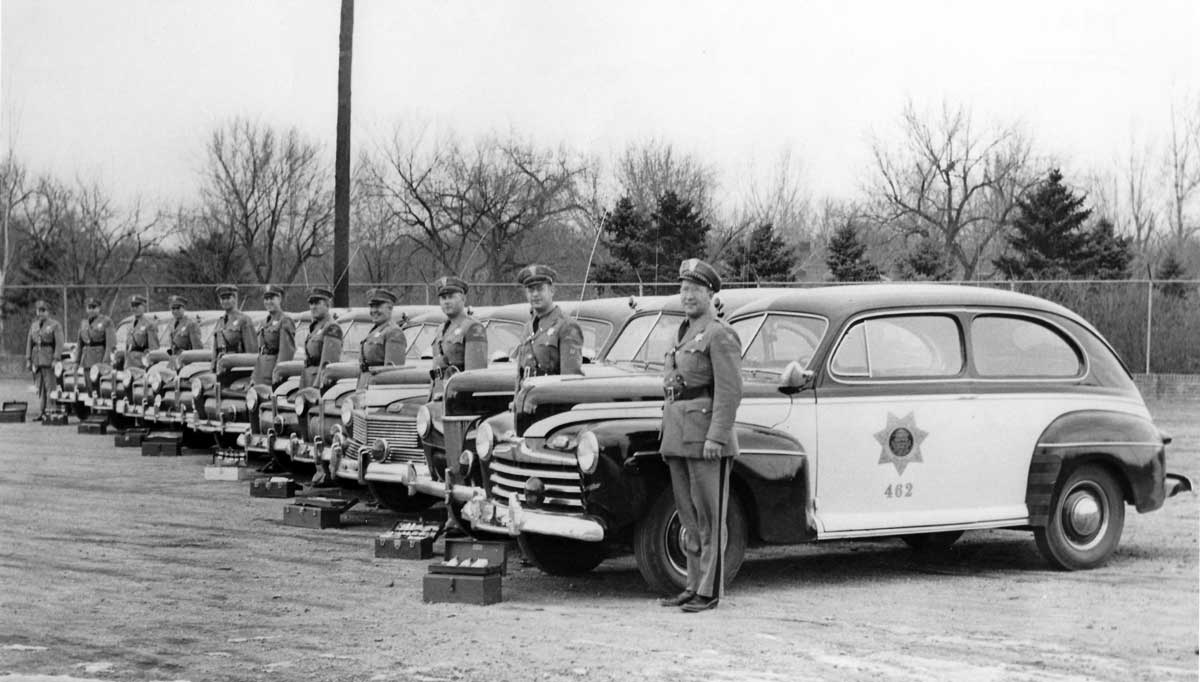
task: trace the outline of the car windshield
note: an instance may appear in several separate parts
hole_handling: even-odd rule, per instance
[[[213,348],[213,336],[217,322],[219,318],[214,318],[200,323],[200,332],[202,341],[205,349],[212,350]]]
[[[125,346],[128,335],[132,326],[132,322],[130,321],[119,325],[115,332],[115,347],[122,350]]]
[[[368,320],[364,321],[360,320],[341,323],[343,327],[343,348],[342,352],[343,356],[357,359],[361,353],[361,345],[363,341],[368,335],[375,323]]]
[[[600,320],[578,319],[583,335],[583,357],[593,362],[612,332],[612,326],[609,322]]]
[[[633,362],[651,364],[662,364],[666,353],[672,348],[675,335],[683,318],[682,313],[673,312],[656,314],[649,314],[633,318],[622,330],[606,357],[609,362]]]
[[[435,323],[411,326],[404,329],[408,349],[406,357],[412,359],[429,358],[433,356],[432,345],[437,335],[440,325]]]
[[[779,314],[766,314],[738,320],[731,324],[738,335],[743,347],[743,370],[753,372],[765,372],[779,375],[789,362],[798,362],[803,368],[808,366],[827,326],[826,320],[820,318]]]
[[[508,320],[493,319],[485,322],[486,332],[489,350],[501,350],[509,357],[513,357],[521,340],[522,324]]]

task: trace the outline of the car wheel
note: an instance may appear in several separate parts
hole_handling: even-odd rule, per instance
[[[683,551],[684,531],[677,512],[673,491],[668,487],[659,497],[647,515],[636,525],[634,537],[634,552],[638,568],[652,590],[666,595],[684,590],[686,582],[686,557]],[[744,509],[737,495],[730,491],[727,519],[728,536],[726,545],[724,583],[730,585],[743,563],[747,541],[748,525]]]
[[[902,535],[901,539],[911,548],[920,553],[934,553],[946,551],[963,535],[963,531],[944,531],[940,532]]]
[[[1096,465],[1084,465],[1075,470],[1061,485],[1056,493],[1046,525],[1035,529],[1035,537],[1038,548],[1045,558],[1056,567],[1067,570],[1080,570],[1093,568],[1103,564],[1117,547],[1123,528],[1125,511],[1122,490],[1115,478],[1108,470]]]
[[[582,574],[592,570],[606,558],[606,547],[601,543],[576,540],[552,536],[522,533],[518,538],[518,543],[524,557],[544,572],[552,575],[565,576]]]
[[[423,494],[409,495],[408,486],[402,484],[372,481],[368,481],[367,484],[372,494],[379,503],[393,511],[401,513],[407,513],[423,511],[438,501],[436,498]]]

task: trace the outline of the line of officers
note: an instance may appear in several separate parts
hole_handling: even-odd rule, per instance
[[[725,532],[731,462],[739,450],[732,425],[742,396],[740,342],[735,331],[716,315],[711,300],[722,284],[715,268],[695,258],[682,261],[679,272],[681,302],[686,316],[664,361],[664,411],[661,449],[669,469],[680,520],[685,529],[683,550],[687,558],[687,588],[681,593],[661,602],[692,613],[716,608],[723,588]],[[520,377],[582,373],[583,334],[578,322],[565,315],[554,301],[557,273],[549,266],[533,263],[517,275],[532,312],[515,355]],[[238,287],[223,284],[215,289],[223,312],[213,331],[213,369],[226,353],[257,353],[252,382],[269,384],[278,358],[291,359],[295,353],[295,323],[282,310],[284,291],[270,284],[262,291],[267,317],[258,327],[238,306]],[[484,326],[467,312],[468,283],[459,277],[446,276],[435,281],[439,304],[446,318],[433,345],[432,394],[455,372],[487,367],[488,352]],[[370,368],[405,364],[407,339],[391,315],[398,298],[388,289],[374,288],[366,295],[372,327],[360,345],[360,389],[369,381]],[[344,334],[329,312],[333,295],[328,287],[315,287],[306,295],[311,317],[304,344],[305,360],[301,386],[317,385],[322,368],[341,359]],[[61,325],[50,317],[49,303],[39,300],[29,333],[26,358],[37,385],[43,416],[54,384],[52,365],[62,352],[64,337]],[[81,321],[73,358],[89,378],[91,366],[111,358],[115,345],[114,322],[100,311],[100,299],[88,298],[86,318]],[[144,354],[158,347],[156,326],[145,317],[146,299],[138,294],[129,299],[134,319],[125,343],[126,366],[139,363]],[[199,325],[186,314],[187,299],[176,294],[169,299],[172,319],[169,354],[203,348]]]

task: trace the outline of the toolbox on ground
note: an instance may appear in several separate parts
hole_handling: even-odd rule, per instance
[[[252,497],[275,498],[292,498],[300,488],[296,481],[288,477],[259,477],[252,480],[250,486],[250,493]]]
[[[204,468],[204,479],[212,481],[240,481],[251,480],[259,476],[257,471],[250,467],[242,465],[229,465],[219,464],[217,465],[206,465]]]
[[[108,422],[106,418],[89,417],[78,424],[77,432],[81,434],[96,434],[103,435],[107,433]]]
[[[0,407],[0,423],[21,423],[25,422],[28,409],[28,403],[23,401],[4,401]]]
[[[148,431],[141,439],[141,456],[180,456],[181,452],[182,433],[170,431]]]
[[[284,507],[283,524],[292,526],[321,529],[341,526],[341,514],[353,507],[358,502],[357,498],[343,499],[316,497],[306,497]]]
[[[45,426],[61,426],[69,424],[69,415],[65,412],[60,411],[58,412],[52,412],[45,414],[42,420],[42,424]]]
[[[117,447],[139,447],[144,439],[149,433],[149,429],[141,428],[132,428],[120,431],[114,435],[114,445]]]
[[[374,554],[375,558],[428,559],[433,556],[433,544],[441,530],[444,521],[432,519],[425,519],[418,515],[403,515],[400,521],[388,532],[377,536],[374,543]]]
[[[446,539],[444,560],[431,563],[427,573],[423,578],[423,601],[437,603],[460,603],[487,605],[502,601],[502,575],[506,571],[507,557],[507,544],[502,542],[481,542],[468,539]]]

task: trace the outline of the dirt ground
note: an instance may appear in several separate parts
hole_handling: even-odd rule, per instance
[[[488,607],[424,604],[420,595],[427,562],[373,559],[371,540],[395,521],[391,514],[360,508],[348,515],[351,527],[317,531],[282,526],[282,501],[249,497],[246,483],[204,481],[206,457],[142,458],[136,450],[115,448],[111,438],[34,424],[0,425],[0,680],[130,679],[135,680],[781,680],[959,681],[1196,680],[1198,670],[1200,497],[1181,495],[1150,515],[1129,511],[1121,547],[1106,568],[1072,574],[1048,569],[1027,531],[970,532],[944,556],[921,559],[895,540],[754,549],[719,610],[693,616],[657,606],[628,555],[611,559],[590,575],[572,579],[548,577],[514,559],[503,587],[505,602]],[[1200,402],[1151,404],[1158,425],[1175,435],[1168,467],[1200,481]],[[19,382],[1,382],[0,398],[30,398]]]

